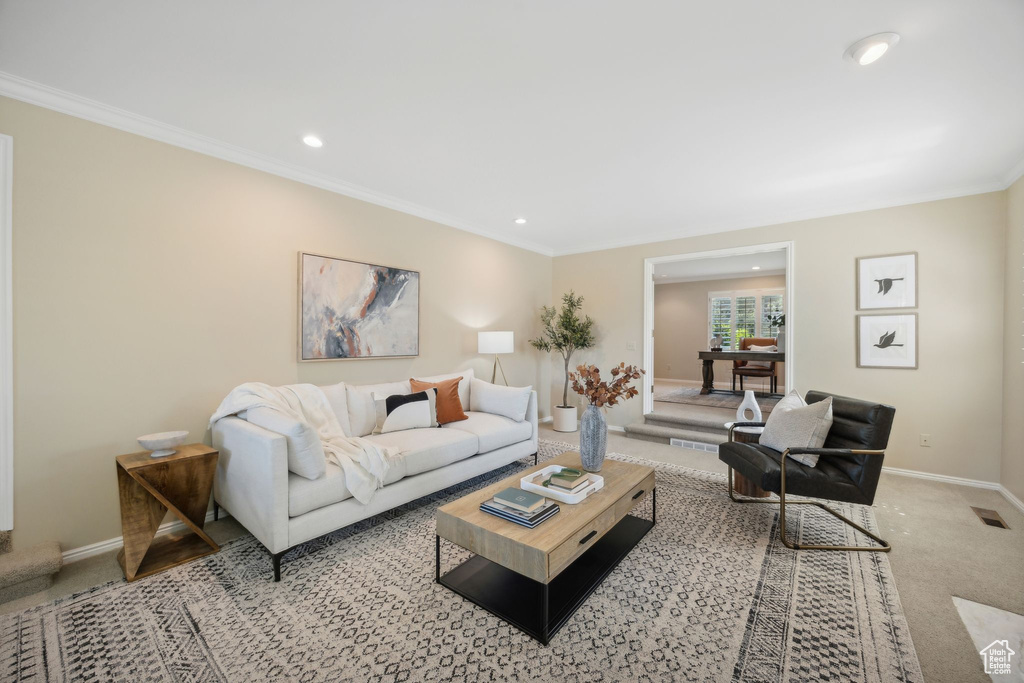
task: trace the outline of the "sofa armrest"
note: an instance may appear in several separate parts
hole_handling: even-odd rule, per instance
[[[285,437],[236,417],[228,417],[218,421],[212,428],[213,446],[220,452],[214,484],[214,499],[260,541],[272,554],[288,549],[288,445]]]
[[[536,391],[531,391],[527,409],[526,420],[531,423],[532,429],[532,435],[531,437],[535,452],[538,446],[539,433],[538,424],[538,396]]]

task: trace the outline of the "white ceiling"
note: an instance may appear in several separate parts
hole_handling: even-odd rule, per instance
[[[774,251],[730,256],[701,258],[655,264],[653,270],[655,284],[723,279],[729,278],[754,277],[785,274],[786,268],[786,251]]]
[[[1019,0],[863,0],[852,2],[738,0],[700,3],[591,0],[558,1],[313,2],[72,0],[0,1],[0,93],[35,101],[549,253],[565,253],[1000,189],[1024,168],[1024,3]],[[903,38],[882,61],[861,68],[840,58],[851,42],[879,31],[897,31]],[[321,150],[306,148],[299,139],[311,131],[326,140]]]

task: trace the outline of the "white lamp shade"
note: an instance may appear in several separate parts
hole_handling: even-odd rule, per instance
[[[514,352],[514,333],[511,331],[480,331],[478,334],[478,353],[483,354],[504,354]]]

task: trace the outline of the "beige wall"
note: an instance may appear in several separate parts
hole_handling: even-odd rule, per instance
[[[1020,181],[1010,191],[551,259],[441,225],[53,112],[0,97],[0,131],[15,138],[14,224],[15,406],[15,544],[20,547],[45,539],[58,539],[66,550],[116,536],[120,533],[113,455],[136,450],[135,436],[164,429],[187,428],[196,440],[207,439],[206,418],[228,389],[241,382],[368,382],[470,367],[487,374],[491,364],[476,354],[476,329],[514,329],[518,353],[502,360],[511,382],[540,386],[542,415],[561,388],[561,368],[528,347],[527,340],[538,332],[537,309],[572,288],[586,298],[585,311],[596,319],[599,347],[579,354],[575,362],[642,362],[643,258],[793,239],[796,310],[786,316],[795,343],[796,389],[819,388],[897,405],[897,417],[886,465],[997,482],[1024,498],[1024,468],[1020,455],[1022,406],[1020,278],[1024,220],[1024,187]],[[296,253],[302,250],[418,269],[422,272],[421,357],[414,359],[302,364],[296,362]],[[920,252],[920,370],[910,371],[854,368],[854,257],[909,250]],[[640,418],[641,400],[635,399],[611,411],[610,423],[619,426]],[[921,432],[932,434],[932,448],[918,447]],[[1003,397],[1006,419],[993,406]]]
[[[66,550],[120,535],[114,455],[137,450],[136,435],[172,429],[189,429],[192,440],[208,440],[206,420],[221,399],[234,385],[250,380],[275,383],[391,380],[470,367],[489,376],[491,360],[476,355],[476,329],[514,329],[518,353],[502,360],[511,383],[550,385],[549,364],[525,342],[539,331],[537,309],[551,300],[550,258],[387,209],[12,100],[0,98],[0,132],[14,137],[15,544],[19,546],[56,538]],[[415,269],[421,272],[421,355],[417,359],[300,363],[296,361],[297,252],[301,250]],[[541,391],[542,414],[548,414],[547,391]]]
[[[1001,470],[1001,484],[1020,500],[1024,500],[1024,348],[1024,260],[1024,176],[1008,189],[1008,216],[1005,249],[1006,260],[1005,265],[1004,373],[1003,378],[1003,435]]]
[[[572,289],[586,298],[586,312],[596,319],[600,346],[582,353],[579,360],[594,362],[605,368],[615,361],[642,363],[643,295],[643,258],[790,240],[795,242],[794,290],[795,310],[787,312],[787,332],[795,342],[794,367],[796,390],[819,389],[893,404],[898,410],[885,465],[992,482],[999,480],[1002,419],[996,405],[1001,396],[1003,343],[1002,337],[1006,193],[994,193],[597,252],[555,257],[553,275],[554,293]],[[855,295],[855,257],[917,250],[920,255],[920,370],[856,369],[854,353]],[[609,424],[622,425],[641,419],[642,403],[639,397],[609,411]],[[933,445],[928,449],[918,446],[918,434],[930,433]]]
[[[708,317],[709,309],[708,300],[710,292],[785,288],[785,275],[768,276],[655,284],[654,307],[654,376],[658,378],[697,381],[702,381],[701,363],[697,355],[700,350],[707,350],[710,337]],[[714,370],[716,384],[731,383],[732,362],[726,361],[715,361]],[[767,387],[767,380],[750,378],[748,388]],[[784,377],[783,364],[777,364],[777,376]]]

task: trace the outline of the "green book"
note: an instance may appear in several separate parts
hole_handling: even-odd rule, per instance
[[[509,507],[526,512],[531,512],[541,507],[544,503],[546,499],[539,495],[516,488],[508,488],[494,495],[494,499],[503,504]]]

